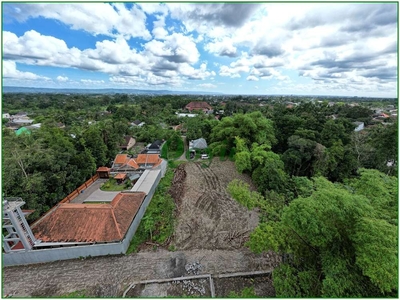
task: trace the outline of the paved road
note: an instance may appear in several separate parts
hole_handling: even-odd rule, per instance
[[[101,285],[112,284],[117,284],[120,293],[133,281],[178,277],[187,275],[184,265],[198,261],[203,267],[202,274],[218,274],[232,272],[241,272],[257,270],[269,270],[277,265],[279,258],[272,254],[255,255],[246,249],[229,251],[219,250],[198,250],[170,252],[165,250],[160,250],[152,252],[144,252],[128,255],[100,257],[79,260],[79,259],[49,263],[3,268],[3,295],[12,295],[21,297],[38,296],[55,296],[79,290],[88,289]]]

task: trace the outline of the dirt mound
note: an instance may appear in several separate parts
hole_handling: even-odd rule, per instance
[[[217,158],[212,161],[211,166],[207,167],[200,163],[193,163],[185,164],[186,178],[184,182],[184,191],[179,202],[179,209],[178,222],[175,232],[175,245],[180,249],[237,249],[243,246],[250,233],[258,225],[258,214],[254,211],[249,211],[231,198],[226,190],[227,184],[236,178],[251,184],[250,178],[237,172],[233,162],[227,161],[222,162]]]
[[[185,189],[184,183],[187,174],[185,170],[185,164],[180,164],[179,167],[174,170],[174,176],[171,187],[169,191],[169,193],[173,198],[174,199],[177,206],[179,209],[181,199],[182,199],[184,192],[184,187]]]

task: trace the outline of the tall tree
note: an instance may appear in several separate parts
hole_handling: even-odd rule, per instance
[[[346,185],[334,184],[321,177],[314,178],[314,191],[309,197],[296,199],[283,209],[281,220],[260,224],[253,233],[248,244],[252,250],[257,252],[272,250],[282,254],[284,261],[273,273],[274,283],[277,296],[283,297],[381,297],[397,295],[398,285],[398,258],[397,199],[397,180],[374,170],[361,169],[359,178],[350,180]],[[373,186],[368,188],[372,182]]]

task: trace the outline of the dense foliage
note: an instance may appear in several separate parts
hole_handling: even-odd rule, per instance
[[[3,159],[2,178],[3,195],[21,197],[28,203],[24,208],[36,210],[29,218],[35,220],[94,174],[98,166],[110,166],[126,134],[144,144],[163,139],[168,142],[162,153],[171,167],[184,150],[181,135],[186,135],[186,141],[204,137],[210,147],[206,152],[215,156],[234,158],[237,171],[249,174],[259,191],[251,191],[246,184],[236,181],[229,184],[228,190],[234,198],[249,209],[257,207],[260,211],[260,224],[251,235],[248,245],[255,252],[274,250],[282,256],[284,262],[272,273],[277,297],[393,297],[398,292],[398,200],[397,176],[398,164],[398,124],[396,118],[376,119],[372,108],[395,108],[396,100],[366,99],[353,106],[338,98],[315,102],[305,98],[286,99],[279,96],[264,99],[249,96],[219,97],[193,96],[93,95],[5,94],[3,98],[3,113],[15,114],[19,111],[27,111],[35,123],[42,123],[41,128],[18,136],[4,125],[9,121],[3,118]],[[130,249],[135,250],[138,242],[149,239],[158,244],[164,243],[173,231],[173,200],[167,194],[172,175],[170,170],[161,183]],[[193,100],[208,101],[215,111],[207,114],[201,112],[195,117],[178,117],[177,112],[188,112],[183,107]],[[364,122],[365,130],[356,132],[354,122]]]

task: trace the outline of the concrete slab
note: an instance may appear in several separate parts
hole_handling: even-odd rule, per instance
[[[119,192],[113,192],[101,191],[100,189],[101,185],[105,183],[108,179],[98,179],[91,185],[69,203],[73,203],[95,202],[111,202],[112,200]]]
[[[88,198],[84,200],[84,203],[93,202],[111,202],[117,194],[118,194],[121,192],[96,190],[95,192],[88,196]]]

